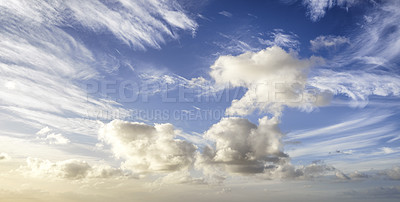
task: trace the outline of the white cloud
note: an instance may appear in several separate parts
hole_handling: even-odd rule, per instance
[[[383,127],[366,130],[355,131],[347,132],[345,137],[341,133],[336,133],[337,137],[332,136],[327,140],[318,140],[310,141],[300,147],[290,151],[288,151],[291,157],[299,157],[303,156],[312,157],[321,157],[329,155],[329,153],[334,151],[351,150],[361,149],[376,145],[377,145],[377,141],[385,138],[392,137],[391,133],[395,130],[395,127],[392,125]]]
[[[345,95],[349,97],[355,101],[366,101],[370,95],[387,96],[391,95],[398,96],[400,95],[400,77],[396,75],[392,75],[363,72],[364,71],[350,71],[338,72],[331,70],[326,69],[322,69],[316,72],[316,76],[309,78],[308,85],[312,86],[319,89],[323,91],[328,91],[334,94],[341,94]]]
[[[27,158],[26,163],[28,164],[25,166],[21,166],[19,169],[22,173],[28,176],[37,177],[42,177],[52,179],[58,179],[79,180],[93,178],[104,178],[117,177],[122,176],[122,171],[119,169],[113,168],[107,165],[95,165],[93,166],[86,162],[81,160],[72,159],[61,161],[56,162],[52,162],[48,160],[44,160],[35,158]]]
[[[381,123],[394,114],[389,113],[377,114],[365,113],[360,114],[352,116],[351,118],[342,122],[324,127],[316,129],[307,130],[295,131],[288,133],[285,140],[291,140],[289,141],[298,140],[309,138],[318,138],[318,136],[333,135],[333,134],[348,133],[353,130],[357,130],[359,133],[362,128]]]
[[[116,120],[104,125],[99,131],[99,138],[106,143],[111,145],[112,150],[116,157],[122,158],[125,160],[122,166],[123,168],[132,170],[132,172],[142,174],[157,172],[168,172],[184,170],[190,167],[194,159],[194,155],[196,150],[196,146],[184,140],[175,138],[176,134],[172,125],[170,124],[157,124],[153,126],[142,123],[134,122],[130,122],[118,120]]]
[[[349,55],[349,59],[356,59],[361,60],[368,64],[369,63],[375,66],[382,65],[391,70],[396,70],[397,66],[392,64],[392,62],[398,62],[398,56],[400,52],[400,28],[399,30],[400,23],[398,20],[400,17],[400,13],[397,8],[400,6],[400,1],[383,1],[370,12],[369,11],[367,18],[370,19],[362,23],[362,26],[358,33],[352,42],[354,45],[354,49],[350,49],[350,53],[344,53]],[[371,66],[366,66],[367,68],[371,68]]]
[[[297,166],[294,166],[288,162],[283,161],[282,163],[277,165],[274,167],[268,169],[262,174],[258,176],[265,179],[304,179],[302,180],[307,179],[308,180],[313,178],[322,176],[336,170],[334,167],[324,164],[326,163],[320,162],[314,162],[308,165]]]
[[[52,133],[50,128],[46,126],[46,127],[37,132],[36,134],[39,136],[38,139],[42,140],[50,144],[63,145],[70,143],[70,140],[64,137],[62,134],[58,133]]]
[[[189,171],[182,171],[178,172],[172,172],[163,177],[159,178],[152,183],[153,185],[176,184],[205,184],[207,183],[203,177],[193,177]]]
[[[387,147],[382,147],[384,148],[381,148],[384,153],[386,154],[390,154],[396,152],[396,151],[391,148]]]
[[[5,17],[1,19],[2,29],[0,29],[0,64],[1,70],[0,79],[5,84],[0,86],[0,92],[1,114],[13,117],[13,121],[24,126],[28,125],[38,129],[48,126],[58,129],[64,133],[76,133],[86,135],[96,135],[95,123],[85,120],[85,118],[99,118],[94,116],[89,117],[88,112],[99,111],[112,111],[116,110],[127,111],[122,109],[115,103],[97,99],[87,94],[86,89],[82,89],[81,83],[89,79],[96,79],[104,69],[95,69],[95,59],[91,51],[86,48],[81,41],[75,39],[62,29],[56,25],[59,21],[57,11],[53,6],[59,6],[56,1],[51,5],[44,2],[22,1],[0,2],[0,12],[4,13]],[[53,139],[60,136],[56,135]]]
[[[337,36],[329,35],[327,36],[319,36],[313,40],[310,40],[311,48],[311,50],[315,52],[322,49],[334,48],[338,48],[340,46],[344,44],[350,44],[350,40],[348,38],[341,36]]]
[[[233,16],[230,12],[224,11],[220,11],[222,12],[217,13],[226,17],[230,17],[229,18]]]
[[[194,31],[197,27],[197,24],[185,14],[183,10],[176,1],[172,0],[164,1],[145,1],[141,0],[137,1],[126,1],[128,0],[114,1],[113,3],[94,0],[84,2],[72,0],[64,2],[39,2],[23,1],[3,2],[0,6],[7,12],[16,14],[24,18],[28,18],[38,23],[50,23],[54,25],[69,26],[79,24],[87,28],[97,32],[107,30],[114,34],[117,38],[129,45],[133,45],[134,47],[143,49],[147,46],[156,48],[160,48],[160,43],[164,43],[164,36],[175,38],[178,36],[173,31],[178,29]]]
[[[357,3],[358,3],[358,0],[303,0],[303,4],[307,7],[308,11],[307,15],[309,16],[311,20],[315,22],[316,21],[320,20],[325,15],[326,11],[334,7],[334,6],[338,6],[347,9]]]
[[[213,125],[205,134],[205,138],[215,142],[215,147],[205,147],[203,153],[199,158],[197,163],[200,167],[205,166],[205,168],[212,166],[222,166],[222,169],[230,173],[249,174],[254,173],[262,173],[271,166],[287,157],[282,151],[282,145],[280,141],[281,135],[282,135],[278,127],[278,120],[275,118],[269,119],[265,117],[259,120],[259,126],[254,125],[246,119],[232,117],[230,118],[224,118],[218,123]]]
[[[285,33],[283,30],[279,29],[274,29],[274,31],[270,33],[269,34],[271,39],[269,40],[265,40],[261,38],[258,38],[259,42],[264,45],[271,46],[278,46],[282,48],[290,48],[296,50],[298,50],[300,45],[300,42],[298,41],[298,37],[296,34],[292,33]]]
[[[44,135],[50,132],[52,130],[47,126],[43,128],[36,133],[38,135]]]
[[[332,60],[326,63],[329,67],[337,69],[342,67],[347,69],[350,67],[354,70],[361,70],[371,72],[376,69],[393,72],[397,71],[398,56],[400,52],[400,36],[399,21],[400,13],[397,8],[400,6],[400,1],[384,1],[377,3],[373,1],[364,3],[374,5],[364,17],[364,21],[360,21],[355,28],[354,32],[346,37],[351,41],[351,45],[336,53]],[[381,70],[379,73],[383,73]]]
[[[49,142],[49,144],[64,145],[70,143],[70,140],[66,138],[60,134],[50,133],[52,134],[47,135],[45,138],[45,140]]]
[[[63,27],[78,27],[96,32],[111,32],[117,38],[134,48],[143,49],[148,47],[157,48],[168,38],[176,39],[178,35],[176,31],[183,30],[195,31],[197,24],[187,16],[176,1],[124,1],[104,2],[94,0],[82,2],[76,1],[59,1],[45,2],[16,0],[12,2],[4,1],[0,2],[0,11],[5,17],[1,19],[2,29],[0,29],[0,63],[1,71],[0,100],[2,113],[14,117],[15,121],[23,125],[29,125],[39,129],[46,125],[59,130],[64,134],[74,133],[92,136],[96,135],[98,124],[94,121],[87,119],[104,119],[98,116],[96,112],[128,114],[128,110],[121,108],[119,104],[106,99],[98,99],[91,95],[82,88],[88,80],[96,80],[102,77],[102,73],[108,73],[114,69],[102,64],[103,58],[99,59],[78,39],[70,35]],[[55,143],[63,143],[67,142],[55,133],[49,140]]]
[[[2,152],[1,154],[0,152],[0,161],[6,161],[11,159],[11,157],[6,153]]]
[[[219,57],[211,67],[210,75],[215,81],[217,85],[224,85],[229,84],[233,87],[244,87],[248,89],[245,95],[239,100],[233,100],[231,106],[226,111],[228,115],[246,115],[251,113],[257,109],[264,112],[272,113],[276,115],[280,114],[283,106],[298,107],[306,110],[310,110],[316,105],[325,104],[329,96],[324,94],[316,94],[310,93],[305,90],[308,72],[315,63],[321,62],[322,58],[312,57],[309,59],[298,59],[295,52],[288,53],[279,47],[273,46],[257,52],[247,52],[237,56],[226,55]]]
[[[250,36],[242,36],[245,34],[239,30],[237,33],[231,33],[227,34],[219,33],[219,34],[222,38],[212,43],[215,45],[221,50],[213,55],[219,56],[226,54],[241,54],[248,51],[258,51],[261,49],[253,46],[253,42],[248,39],[252,37]]]

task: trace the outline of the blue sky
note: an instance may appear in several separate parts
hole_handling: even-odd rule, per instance
[[[267,194],[272,200],[291,201],[295,198],[301,201],[337,200],[354,201],[397,201],[400,194],[400,129],[399,125],[400,65],[399,3],[395,1],[325,0],[285,0],[275,1],[207,0],[203,1],[183,0],[153,0],[27,1],[0,2],[0,179],[5,182],[0,185],[0,200],[25,201],[30,198],[40,201],[132,200],[167,201],[185,200],[202,201],[204,196],[209,201],[262,201]]]

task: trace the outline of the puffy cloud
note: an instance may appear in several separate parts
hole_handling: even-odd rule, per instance
[[[228,84],[234,87],[244,87],[248,89],[245,95],[239,100],[233,100],[231,105],[226,112],[229,115],[248,115],[257,109],[265,112],[269,112],[279,116],[283,106],[299,107],[305,110],[310,110],[313,106],[325,104],[330,95],[306,91],[307,74],[311,66],[318,62],[322,62],[322,58],[312,57],[309,59],[299,59],[295,52],[288,53],[279,47],[273,46],[257,52],[249,52],[236,56],[228,55],[219,57],[211,67],[210,75],[215,80],[217,85],[224,85]]]
[[[153,126],[142,123],[117,120],[114,120],[109,123],[104,125],[99,131],[99,138],[103,141],[111,145],[113,153],[118,157],[126,160],[123,164],[123,168],[129,169],[136,173],[167,172],[177,171],[189,168],[194,160],[194,155],[197,148],[192,144],[184,140],[174,138],[176,135],[173,126],[170,124],[157,124]]]
[[[45,126],[47,127],[43,128],[39,131],[36,134],[39,136],[38,139],[42,140],[50,144],[64,145],[70,143],[70,140],[64,137],[62,134],[58,133],[51,133],[52,130],[49,127]]]
[[[245,174],[258,173],[262,173],[267,169],[288,156],[282,152],[282,146],[280,139],[282,134],[278,127],[278,122],[276,118],[269,119],[265,117],[259,120],[259,124],[258,126],[242,118],[231,117],[229,118],[224,118],[218,123],[213,125],[205,134],[205,138],[215,142],[215,147],[205,147],[202,154],[198,159],[197,165],[204,166],[206,170],[212,166],[220,166],[225,171],[232,173]]]
[[[258,126],[243,118],[233,117],[227,117],[212,126],[205,132],[204,137],[215,144],[203,147],[202,153],[198,153],[196,161],[196,168],[202,171],[208,183],[222,183],[229,175],[250,175],[264,179],[308,179],[319,176],[331,171],[335,171],[336,169],[321,162],[314,162],[308,165],[302,166],[295,166],[291,164],[289,156],[283,152],[283,145],[281,141],[282,134],[278,126],[279,121],[277,117],[270,118],[266,117],[260,118]]]
[[[70,143],[70,140],[66,138],[60,134],[58,134],[52,133],[48,135],[43,139],[49,142],[49,144],[65,145],[66,144]]]
[[[26,175],[34,177],[46,177],[54,179],[58,179],[79,180],[89,178],[106,178],[120,176],[122,175],[122,171],[119,169],[113,168],[107,165],[95,165],[93,166],[86,162],[81,160],[71,159],[63,161],[53,162],[46,160],[39,159],[35,158],[27,158],[27,165],[20,168],[19,170],[23,172]]]
[[[319,36],[313,40],[310,40],[311,48],[311,50],[315,52],[321,49],[332,48],[336,48],[344,44],[349,44],[350,42],[350,41],[347,37],[329,35],[327,36]]]
[[[6,161],[12,158],[6,153],[2,153],[4,152],[0,153],[0,161]]]

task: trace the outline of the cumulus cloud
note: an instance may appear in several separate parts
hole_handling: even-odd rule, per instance
[[[130,122],[118,120],[114,120],[109,123],[104,125],[99,131],[99,138],[103,141],[111,146],[112,150],[116,157],[124,159],[123,168],[131,170],[135,173],[170,172],[183,170],[189,168],[193,162],[196,149],[196,146],[184,140],[177,139],[173,126],[170,124],[155,124],[154,126],[136,122]]]
[[[111,167],[107,165],[91,165],[85,161],[74,159],[65,160],[65,161],[52,162],[48,160],[44,160],[35,158],[27,158],[27,166],[23,166],[19,169],[23,174],[34,177],[42,177],[54,179],[58,179],[79,180],[93,178],[108,178],[113,177],[122,176],[122,171],[119,169]]]
[[[337,36],[330,35],[326,36],[319,36],[313,40],[310,40],[311,48],[311,50],[315,52],[321,49],[334,48],[336,48],[342,45],[351,43],[349,42],[351,41],[347,38],[342,36]]]
[[[11,159],[11,157],[6,153],[2,153],[4,152],[0,153],[0,161],[6,161]]]
[[[278,127],[278,122],[276,118],[269,119],[265,117],[259,120],[259,124],[258,126],[242,118],[231,117],[229,118],[224,118],[218,123],[213,125],[205,134],[205,138],[215,142],[215,147],[205,147],[202,155],[201,155],[198,163],[209,165],[222,166],[226,172],[243,174],[250,173],[261,173],[270,166],[288,156],[282,152],[282,145],[280,141],[281,133]]]
[[[205,132],[204,137],[214,144],[210,146],[206,146],[202,149],[202,153],[197,153],[196,164],[196,169],[201,170],[208,182],[213,183],[222,183],[229,175],[250,175],[265,179],[308,179],[320,176],[328,172],[337,171],[334,167],[327,165],[320,161],[314,162],[308,165],[299,166],[295,166],[290,163],[290,159],[288,155],[284,153],[281,139],[283,135],[278,126],[279,120],[277,117],[270,118],[266,117],[260,119],[258,126],[243,118],[233,117],[227,117],[212,126]]]
[[[50,144],[63,145],[70,143],[70,140],[64,137],[62,134],[58,133],[52,133],[50,128],[46,126],[46,127],[41,129],[41,130],[36,133],[38,136],[37,138],[46,142]]]
[[[299,59],[295,51],[288,53],[280,47],[274,46],[257,52],[247,52],[237,56],[227,55],[219,57],[211,67],[210,75],[215,80],[217,85],[224,85],[228,84],[234,87],[244,87],[248,89],[245,95],[239,100],[233,100],[231,105],[226,112],[229,115],[248,115],[257,109],[261,111],[279,115],[283,106],[298,107],[308,111],[315,105],[321,105],[326,103],[329,95],[306,91],[307,76],[311,66],[319,62],[323,62],[321,58],[313,57],[306,59]]]
[[[308,179],[319,176],[327,172],[333,171],[336,169],[321,162],[314,162],[308,165],[302,166],[295,166],[291,164],[288,155],[283,152],[283,145],[281,141],[282,134],[278,126],[278,120],[276,117],[272,118],[265,117],[260,119],[258,126],[243,118],[233,117],[224,118],[218,123],[213,125],[209,130],[205,132],[205,138],[213,142],[214,146],[208,146],[204,147],[202,153],[197,155],[196,164],[196,168],[202,171],[209,182],[221,183],[228,175],[251,175],[266,179]]]

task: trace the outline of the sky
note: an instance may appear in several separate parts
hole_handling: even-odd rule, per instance
[[[399,201],[400,195],[400,2],[395,0],[201,0],[119,0],[57,1],[2,0],[0,4],[0,201],[51,201],[60,202],[83,201],[310,201]]]

